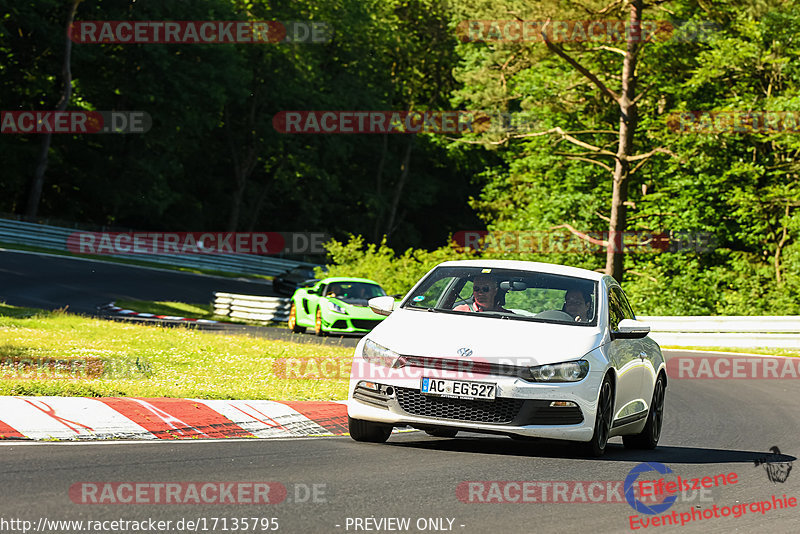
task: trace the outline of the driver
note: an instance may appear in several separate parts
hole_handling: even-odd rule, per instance
[[[591,296],[577,289],[570,289],[565,296],[565,302],[562,310],[570,315],[577,322],[589,322],[591,318]]]
[[[473,304],[463,304],[454,308],[454,311],[473,311],[477,312],[490,311],[498,311],[512,313],[508,310],[501,307],[501,295],[498,286],[498,280],[492,276],[483,274],[478,274],[473,281]]]

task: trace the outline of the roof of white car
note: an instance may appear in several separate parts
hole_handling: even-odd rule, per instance
[[[582,278],[599,281],[603,278],[604,273],[597,272],[585,269],[555,264],[538,262],[511,260],[455,260],[441,263],[439,266],[457,267],[474,267],[497,268],[522,270],[547,273]]]

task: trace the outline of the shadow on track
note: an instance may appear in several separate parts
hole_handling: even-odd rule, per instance
[[[546,440],[533,440],[519,441],[497,437],[474,437],[467,435],[449,439],[443,438],[422,437],[418,440],[388,441],[386,445],[399,447],[478,454],[486,454],[535,458],[582,459],[598,461],[660,462],[671,465],[684,464],[751,464],[765,457],[765,451],[730,450],[711,448],[672,446],[660,445],[654,450],[635,450],[625,449],[621,443],[610,442],[603,457],[597,458],[586,457],[581,451],[580,446],[573,442]],[[784,453],[772,461],[792,462],[798,459]]]

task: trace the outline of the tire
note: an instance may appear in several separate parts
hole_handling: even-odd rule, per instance
[[[302,327],[297,325],[296,311],[296,305],[293,301],[290,308],[288,322],[288,326],[293,333],[303,333],[306,331],[306,327]]]
[[[325,333],[322,327],[321,307],[317,309],[315,317],[315,335],[324,337]]]
[[[639,434],[623,436],[623,443],[626,448],[631,449],[641,449],[650,450],[655,449],[658,443],[663,423],[663,414],[665,398],[665,389],[663,375],[659,375],[654,388],[652,400],[645,427]]]
[[[454,438],[458,433],[458,429],[444,428],[437,428],[435,429],[424,430],[427,434],[433,437],[448,438]]]
[[[605,452],[611,428],[613,416],[613,389],[610,378],[606,375],[603,380],[598,397],[598,404],[593,435],[591,440],[584,445],[584,450],[587,455],[594,457],[601,457]]]
[[[352,418],[348,415],[348,426],[350,435],[353,440],[361,442],[383,443],[387,441],[391,434],[392,430],[391,426],[382,425],[362,420]]]

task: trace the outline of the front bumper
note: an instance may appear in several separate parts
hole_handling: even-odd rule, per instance
[[[497,398],[493,401],[471,400],[429,396],[420,394],[420,379],[415,377],[390,378],[383,367],[384,376],[353,377],[350,383],[348,414],[352,418],[400,426],[407,425],[421,428],[432,427],[450,427],[472,431],[588,442],[593,434],[599,387],[603,377],[603,372],[590,372],[582,381],[574,383],[546,383],[530,382],[514,377],[491,375],[469,378],[470,381],[491,382],[497,385]],[[575,405],[563,407],[550,406],[553,401],[567,401]],[[365,381],[374,383],[379,391],[363,387]],[[435,376],[422,369],[418,369],[421,376]],[[381,369],[370,365],[376,371]]]
[[[377,318],[359,318],[338,314],[332,317],[323,315],[323,328],[326,332],[339,333],[365,333],[369,332],[385,318],[377,315]]]

